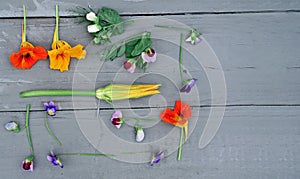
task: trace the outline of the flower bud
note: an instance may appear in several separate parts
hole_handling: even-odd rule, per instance
[[[94,33],[99,31],[103,28],[102,27],[96,24],[92,24],[94,25],[89,25],[87,28],[89,33]]]
[[[20,131],[19,125],[15,122],[13,121],[11,121],[5,124],[5,129],[9,131],[18,132]]]
[[[86,18],[87,20],[95,22],[97,19],[97,17],[95,13],[93,12],[88,12],[90,13],[86,14]]]
[[[145,135],[142,127],[140,126],[135,126],[136,132],[136,142],[142,142],[144,139]]]

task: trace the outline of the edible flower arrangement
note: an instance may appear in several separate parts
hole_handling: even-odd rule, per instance
[[[52,46],[51,50],[47,50],[40,46],[35,46],[26,40],[26,7],[23,5],[24,18],[22,26],[22,39],[19,52],[13,52],[10,56],[10,62],[14,68],[30,70],[39,60],[46,60],[49,56],[49,65],[50,69],[62,72],[68,71],[71,58],[84,59],[87,53],[84,49],[83,45],[79,44],[73,47],[67,42],[59,38],[59,12],[58,5],[55,6],[56,18]],[[162,84],[135,84],[131,85],[123,84],[110,84],[94,91],[49,89],[41,90],[33,90],[20,92],[20,97],[24,98],[40,96],[92,96],[105,101],[110,104],[114,101],[146,97],[160,93],[159,88]],[[101,59],[107,61],[112,61],[120,57],[125,56],[125,60],[122,66],[130,73],[134,73],[137,67],[145,72],[151,63],[156,62],[157,53],[152,46],[151,32],[145,31],[143,33],[121,40],[119,44],[113,44],[104,49]],[[93,41],[95,45],[102,45],[106,43],[110,43],[110,37],[123,33],[125,30],[125,25],[129,25],[135,21],[129,20],[125,21],[121,19],[120,14],[116,11],[107,7],[103,7],[96,11],[89,7],[87,8],[77,7],[68,11],[80,16],[80,22],[87,22],[87,32],[93,36]],[[160,113],[160,119],[164,122],[175,126],[181,128],[177,160],[181,160],[182,150],[182,146],[188,139],[188,119],[192,117],[192,111],[190,105],[180,100],[176,100],[175,105],[173,109],[167,108]],[[17,121],[9,121],[4,126],[7,131],[17,133],[21,133],[25,128],[30,150],[30,154],[24,158],[21,164],[22,169],[25,171],[33,172],[35,155],[30,129],[30,104],[26,104],[25,125],[21,128]],[[125,118],[120,110],[116,110],[111,117],[111,124],[118,129],[125,125],[127,120],[133,120],[137,122],[134,128],[136,142],[142,143],[146,135],[144,128],[139,122],[154,122],[158,120],[154,119]],[[43,102],[43,108],[45,112],[45,127],[49,133],[58,145],[62,146],[62,143],[50,128],[50,124],[55,121],[56,116],[59,115],[59,109],[54,101]],[[90,156],[113,157],[120,155],[125,155],[126,152],[119,154],[71,153],[66,153],[58,154],[51,151],[45,157],[53,166],[64,167],[62,158],[74,156]],[[182,84],[180,92],[189,93],[195,85],[197,79],[193,78],[189,79],[184,79],[183,74],[183,63],[182,50],[183,34],[180,34],[179,51],[179,67]],[[201,43],[201,34],[192,28],[184,28],[172,26],[154,25],[158,28],[168,28],[178,30],[187,30],[191,33],[185,41],[194,45]],[[152,156],[149,160],[149,165],[152,166],[160,162],[165,156],[165,150],[152,152]],[[135,153],[127,152],[127,154],[134,155]]]

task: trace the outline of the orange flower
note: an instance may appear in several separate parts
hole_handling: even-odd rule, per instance
[[[61,40],[57,40],[53,42],[52,46],[52,50],[48,51],[50,59],[50,67],[51,69],[60,70],[60,72],[67,71],[69,66],[70,60],[71,57],[79,59],[81,59],[85,58],[86,54],[86,52],[87,51],[83,50],[83,46],[81,45],[80,44],[74,47],[72,47],[65,41]]]
[[[43,47],[39,46],[34,47],[31,43],[25,41],[21,44],[19,52],[15,52],[10,55],[10,60],[13,66],[17,68],[24,69],[30,69],[38,60],[45,59],[47,58],[48,54],[47,52]]]
[[[189,105],[180,101],[181,100],[177,100],[175,105],[174,110],[169,109],[171,108],[166,108],[160,115],[161,119],[165,122],[183,128],[187,126],[188,125],[188,121],[187,119],[191,117],[191,110]]]

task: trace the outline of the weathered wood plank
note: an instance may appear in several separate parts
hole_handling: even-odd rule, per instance
[[[89,5],[96,9],[103,6],[113,8],[122,14],[151,14],[174,13],[191,13],[204,12],[212,13],[219,12],[254,11],[275,11],[296,10],[300,10],[300,2],[296,0],[276,0],[254,1],[232,0],[213,1],[207,0],[191,0],[183,2],[178,0],[173,0],[172,2],[166,1],[150,0],[152,1],[140,0],[127,0],[115,2],[107,0],[99,1],[92,1],[88,2],[77,0],[74,1],[68,0],[59,3],[61,15],[65,16],[69,15],[65,10],[71,8],[78,6],[86,7]],[[50,1],[48,0],[44,1],[30,0],[25,3],[28,8],[28,16],[54,16],[55,12],[54,7],[57,2]],[[13,0],[12,1],[2,2],[0,9],[0,17],[22,17],[22,6],[24,2]]]
[[[299,59],[300,55],[298,49],[300,41],[299,31],[300,27],[298,22],[300,14],[296,13],[286,14],[262,14],[212,16],[177,16],[172,18],[199,29],[218,56],[224,72],[227,86],[227,104],[300,104],[300,84],[295,80],[295,76],[299,76]],[[105,63],[100,70],[95,70],[93,65],[83,65],[89,63],[83,60],[79,63],[72,59],[69,72],[62,73],[48,69],[48,61],[39,61],[30,71],[13,69],[9,61],[9,54],[13,51],[17,51],[20,40],[20,35],[21,20],[1,20],[0,25],[1,30],[0,43],[0,96],[0,110],[4,111],[11,110],[23,110],[26,103],[31,103],[34,109],[41,109],[41,101],[46,101],[52,99],[61,101],[59,104],[63,110],[73,108],[72,98],[36,98],[20,99],[18,95],[21,91],[33,89],[67,89],[71,88],[74,80],[78,87],[93,89],[103,86],[113,81],[125,83],[139,77],[138,73],[131,76],[122,69],[123,59]],[[173,105],[175,98],[180,98],[176,88],[180,86],[180,79],[174,82],[169,79],[150,75],[136,81],[146,83],[160,82],[165,85],[161,88],[162,96],[156,97],[148,103],[149,98],[136,100],[130,103],[131,107],[143,107]],[[210,66],[199,66],[194,58],[185,51],[184,56],[184,64],[192,76],[199,79],[198,88],[202,105],[211,105],[211,89],[204,70],[209,70],[213,72],[223,71]],[[54,19],[30,19],[28,23],[28,39],[36,45],[41,45],[49,49],[51,44]],[[86,27],[73,24],[74,19],[62,18],[60,26],[60,37],[73,45],[80,43],[87,45],[91,38],[85,31]],[[159,70],[163,71],[169,68],[168,64],[163,63],[168,57],[178,60],[178,46],[162,40],[155,40],[154,46],[160,54],[157,62],[151,65],[149,72]],[[93,98],[80,98],[79,102],[86,102],[79,108],[95,108],[96,104]],[[186,95],[187,102],[193,105],[198,105],[191,95]],[[176,43],[180,32],[175,31],[176,36],[169,37]],[[178,76],[177,67],[169,71]],[[76,72],[76,67],[80,63],[82,72]],[[148,29],[141,27],[135,31],[141,32]],[[132,33],[132,27],[128,25],[127,30]],[[120,78],[115,79],[117,71]],[[165,100],[156,100],[162,97]],[[102,107],[110,107],[109,104]],[[185,47],[190,48],[187,43]],[[159,101],[158,105],[155,101]]]
[[[75,152],[92,153],[96,152],[92,145],[86,140],[78,125],[73,111],[59,111],[55,119],[50,121],[51,128],[63,143],[62,147],[57,146],[47,132],[43,124],[44,114],[40,112],[31,112],[30,124],[33,142],[36,153],[34,173],[30,174],[22,172],[20,165],[23,158],[29,154],[29,150],[25,132],[18,134],[10,133],[1,128],[0,140],[4,141],[1,146],[2,160],[5,164],[0,169],[2,178],[37,178],[41,176],[48,178],[100,178],[138,178],[142,172],[144,178],[153,178],[154,173],[157,178],[188,177],[194,178],[299,178],[300,162],[299,150],[300,146],[299,134],[300,130],[299,119],[300,112],[299,107],[232,107],[227,109],[220,129],[211,144],[201,151],[198,147],[198,142],[209,114],[210,108],[201,108],[200,116],[196,115],[192,118],[200,118],[188,141],[183,147],[182,161],[176,161],[176,152],[172,153],[159,164],[151,168],[146,164],[134,164],[103,157],[62,157],[65,168],[52,167],[46,159],[46,155],[49,150],[53,150],[57,152]],[[124,126],[118,130],[110,124],[110,116],[113,111],[101,111],[101,120],[105,121],[105,126],[118,137],[126,141],[133,141],[134,132],[129,126]],[[169,133],[172,127],[163,123],[157,123],[152,127],[145,129],[146,135],[145,143],[150,148],[153,141],[161,139]],[[0,112],[1,126],[12,119],[24,124],[25,113]],[[157,118],[161,109],[154,109],[153,113],[143,110],[135,110],[136,113],[149,115],[148,117]],[[87,110],[85,114],[95,113],[95,110]],[[199,108],[193,108],[193,111],[199,110]],[[123,110],[126,114],[131,111]],[[134,158],[140,156],[130,156]]]

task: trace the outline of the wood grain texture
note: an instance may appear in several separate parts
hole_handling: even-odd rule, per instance
[[[52,167],[46,159],[46,155],[50,149],[58,153],[75,152],[93,153],[97,152],[85,138],[78,125],[73,111],[59,111],[55,119],[50,121],[50,126],[62,142],[63,146],[59,147],[48,134],[44,126],[43,120],[44,116],[43,112],[30,112],[30,123],[33,142],[36,153],[36,165],[34,173],[30,174],[22,171],[20,165],[22,160],[29,152],[26,136],[24,132],[17,134],[6,132],[4,128],[0,128],[0,140],[6,142],[1,144],[2,159],[6,163],[0,168],[1,176],[5,178],[38,178],[42,176],[46,178],[130,178],[134,177],[139,178],[142,174],[144,178],[168,178],[172,177],[211,178],[299,178],[300,155],[298,151],[300,147],[299,132],[299,107],[228,107],[226,111],[222,125],[216,136],[210,145],[201,151],[198,147],[199,137],[210,112],[210,108],[193,108],[193,110],[200,110],[200,116],[194,114],[193,118],[200,118],[188,141],[183,147],[182,161],[176,161],[176,152],[170,154],[157,165],[150,167],[147,163],[141,164],[127,163],[104,157],[62,157],[65,168]],[[110,124],[110,116],[113,111],[103,109],[100,116],[112,133],[127,141],[132,141],[134,136],[132,128],[127,125],[118,130]],[[165,136],[173,127],[163,123],[158,123],[152,127],[145,129],[146,135],[144,143],[157,140]],[[12,119],[24,125],[25,113],[0,112],[1,126]],[[144,110],[135,110],[136,113],[147,115],[150,111]],[[86,113],[95,113],[95,110],[87,110]],[[154,114],[147,117],[158,118]],[[125,114],[129,110],[123,110]]]
[[[300,2],[296,0],[274,0],[256,1],[234,0],[220,0],[216,1],[204,0],[191,0],[185,1],[173,0],[172,2],[168,1],[150,0],[124,0],[116,2],[107,0],[97,1],[85,1],[73,0],[75,1],[67,0],[62,2],[58,2],[47,0],[40,1],[36,0],[29,0],[25,2],[14,0],[2,2],[0,9],[0,17],[22,17],[22,5],[25,4],[28,8],[28,16],[37,16],[42,17],[55,15],[54,7],[57,2],[60,7],[60,15],[65,16],[70,15],[65,10],[79,6],[86,7],[89,5],[96,9],[103,6],[109,7],[115,9],[122,14],[155,14],[178,13],[207,13],[230,12],[239,12],[255,11],[253,12],[262,11],[277,11],[296,10],[300,10]]]
[[[272,14],[260,14],[213,16],[200,15],[168,17],[196,28],[203,33],[205,38],[215,52],[219,59],[223,69],[217,69],[211,66],[198,66],[197,61],[188,51],[184,51],[184,64],[192,76],[199,79],[198,86],[200,101],[202,105],[219,105],[211,103],[211,89],[204,70],[217,71],[224,70],[227,87],[227,105],[287,105],[300,104],[300,85],[294,76],[299,76],[300,56],[298,48],[300,41],[299,31],[300,27],[298,22],[300,14],[296,13],[283,14],[279,13]],[[177,81],[173,82],[166,77],[162,78],[158,75],[150,75],[155,70],[170,69],[168,64],[164,65],[163,61],[168,57],[178,60],[178,46],[163,40],[154,40],[154,46],[160,54],[157,63],[151,64],[148,72],[145,77],[139,78],[141,73],[133,74],[130,79],[125,77],[129,75],[122,67],[124,58],[111,62],[104,63],[101,69],[94,69],[93,65],[83,65],[90,63],[83,60],[78,63],[76,59],[72,60],[69,71],[64,73],[48,69],[48,61],[40,61],[30,70],[19,70],[12,67],[9,61],[9,54],[13,51],[18,51],[20,39],[20,32],[21,20],[15,19],[9,19],[0,21],[1,32],[0,37],[0,93],[1,99],[10,99],[0,101],[0,111],[13,111],[22,110],[27,103],[31,103],[34,109],[41,109],[41,102],[52,99],[58,101],[61,109],[73,109],[73,102],[71,97],[61,98],[35,98],[21,99],[18,94],[22,91],[36,89],[70,89],[75,82],[80,89],[95,89],[103,86],[113,81],[117,83],[126,83],[130,80],[137,78],[136,82],[159,83],[166,84],[161,87],[162,95],[152,98],[134,100],[130,102],[131,107],[156,107],[174,104],[174,96],[180,96],[177,92],[180,82],[179,75]],[[54,19],[28,19],[28,40],[35,45],[41,45],[48,49],[50,48]],[[85,25],[75,25],[72,18],[62,19],[60,25],[60,37],[73,45],[80,43],[87,45],[93,39],[87,34]],[[92,98],[79,98],[78,101],[84,103],[80,108],[95,108],[97,102]],[[192,105],[198,105],[191,95],[186,95],[186,100]],[[179,74],[177,66],[170,71],[175,74]],[[76,68],[80,63],[82,72],[76,72]],[[159,103],[151,103],[162,98],[164,99]],[[177,35],[170,38],[178,39],[180,31]],[[119,74],[122,78],[116,78],[116,74]],[[112,107],[103,103],[103,107]],[[140,32],[147,30],[141,27]],[[125,106],[120,103],[119,107]],[[74,80],[74,76],[79,77]]]

